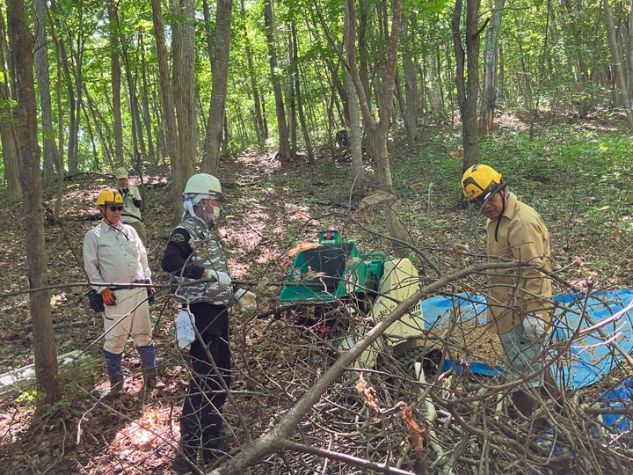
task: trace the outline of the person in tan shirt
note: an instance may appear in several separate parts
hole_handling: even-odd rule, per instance
[[[519,261],[518,267],[491,270],[486,293],[489,321],[494,325],[500,337],[505,356],[508,376],[513,380],[524,379],[525,384],[513,393],[513,400],[518,409],[526,416],[535,409],[536,400],[530,396],[528,387],[541,388],[547,381],[548,388],[554,384],[549,370],[543,370],[543,357],[546,353],[545,344],[550,331],[552,303],[552,282],[548,275],[552,268],[549,232],[540,215],[531,207],[517,199],[504,182],[501,174],[488,165],[477,164],[464,171],[462,182],[464,197],[480,206],[480,212],[487,217],[487,254],[490,259],[502,261]]]

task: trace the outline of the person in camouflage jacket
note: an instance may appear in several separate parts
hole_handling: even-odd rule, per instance
[[[202,448],[203,462],[210,462],[228,453],[230,449],[221,436],[223,417],[221,412],[231,380],[229,336],[229,307],[235,301],[246,307],[256,305],[254,293],[240,289],[234,292],[225,254],[215,228],[215,224],[223,199],[219,180],[210,174],[199,173],[190,178],[185,188],[183,217],[170,236],[162,261],[162,268],[173,276],[178,284],[175,294],[194,316],[198,337],[193,341],[189,352],[192,376],[183,406],[180,422],[181,439],[179,452],[171,465],[179,473],[196,472],[198,449]]]

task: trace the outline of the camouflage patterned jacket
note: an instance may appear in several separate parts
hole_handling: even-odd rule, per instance
[[[207,227],[199,220],[188,216],[175,228],[171,235],[162,260],[162,268],[173,275],[178,283],[188,283],[203,279],[204,270],[208,268],[229,274],[226,257],[219,240],[211,229]],[[205,302],[215,305],[231,305],[233,297],[233,291],[232,286],[222,286],[216,282],[202,282],[194,285],[181,286],[176,290],[175,296],[190,303]]]

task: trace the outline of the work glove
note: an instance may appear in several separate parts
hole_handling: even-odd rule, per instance
[[[142,207],[142,201],[138,199],[134,198],[133,197],[132,201],[135,207],[139,208],[140,210]]]
[[[253,311],[257,309],[257,305],[256,294],[250,291],[243,289],[239,289],[234,293],[234,298],[240,309],[247,311]]]
[[[221,271],[217,271],[210,269],[206,269],[203,275],[204,278],[214,278],[220,285],[225,286],[229,286],[232,281],[230,277],[227,273]]]
[[[525,336],[530,339],[536,339],[542,337],[545,333],[545,320],[538,315],[530,314],[524,317],[522,325],[524,330]]]
[[[116,305],[116,297],[112,289],[108,288],[105,288],[101,293],[102,300],[105,305],[112,306]]]

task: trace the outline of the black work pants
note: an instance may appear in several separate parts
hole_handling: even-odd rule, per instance
[[[181,432],[181,443],[184,449],[195,451],[199,447],[213,447],[221,433],[222,425],[221,409],[226,399],[225,387],[231,386],[228,316],[227,307],[202,303],[190,304],[190,309],[194,315],[197,329],[202,338],[202,342],[197,338],[192,344],[189,352],[192,376],[184,403],[180,422]]]

